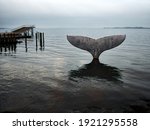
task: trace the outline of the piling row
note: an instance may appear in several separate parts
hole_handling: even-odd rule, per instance
[[[0,33],[0,43],[16,43],[18,38],[21,36],[20,34],[16,33]]]
[[[41,48],[43,48],[45,45],[44,33],[38,32],[37,31],[35,35],[36,37],[36,47],[38,47],[38,43],[39,43]]]
[[[11,44],[7,43],[5,44],[1,44],[0,47],[0,53],[3,52],[11,52],[9,51],[13,52],[16,52],[17,45],[16,44],[18,43],[13,43]]]

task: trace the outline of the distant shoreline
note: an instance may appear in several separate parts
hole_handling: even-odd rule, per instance
[[[150,29],[150,27],[104,27],[104,29]]]
[[[108,29],[150,29],[150,27],[63,27],[64,28],[95,28]],[[7,27],[0,27],[0,30],[8,29],[12,29],[11,28]],[[58,29],[62,27],[59,27],[55,27],[54,28],[58,28]],[[53,28],[53,27],[47,27],[48,28]]]

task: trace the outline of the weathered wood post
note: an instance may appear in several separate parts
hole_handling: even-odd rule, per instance
[[[42,33],[43,37],[43,48],[45,45],[45,41],[44,36],[44,32]]]
[[[38,44],[38,33],[37,31],[35,35],[36,37],[36,50],[37,52]]]
[[[35,36],[36,34],[36,45],[37,47],[38,38],[38,34],[36,32]]]
[[[3,41],[5,44],[6,40],[6,36],[4,32],[3,37]]]
[[[14,34],[16,33],[12,34],[12,42],[14,42],[15,44],[16,40],[16,34]]]
[[[8,42],[5,42],[4,45],[4,52],[7,52],[7,48],[6,43]],[[5,38],[5,40],[6,40],[6,39]]]
[[[40,47],[41,50],[44,46],[44,41],[45,43],[44,37],[44,33],[38,32],[35,33],[36,45],[36,52],[38,48],[38,43]]]
[[[13,53],[13,47],[14,46],[10,45],[10,48]]]
[[[11,45],[8,45],[8,50],[10,53],[11,47]]]
[[[24,33],[25,38],[25,42],[27,45],[27,35],[28,34]]]
[[[8,37],[10,44],[12,39],[11,38],[11,33],[9,33],[8,36]]]
[[[15,42],[16,40],[16,34],[14,33],[12,33],[12,42]]]
[[[16,54],[17,43],[12,44],[14,45],[14,51]]]
[[[42,33],[40,33],[40,46],[42,49]]]
[[[6,34],[7,43],[9,43],[9,33]]]
[[[24,33],[25,39],[25,43],[26,53],[27,51],[27,35],[28,34]]]
[[[14,34],[12,33],[10,33],[10,40],[12,44],[14,41]]]

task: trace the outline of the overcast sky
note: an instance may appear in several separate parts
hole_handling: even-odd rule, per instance
[[[10,27],[22,25],[27,24],[31,24],[35,25],[39,27],[90,27],[125,26],[149,26],[150,28],[150,0],[0,0],[0,27]]]

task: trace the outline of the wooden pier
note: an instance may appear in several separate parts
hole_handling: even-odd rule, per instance
[[[0,43],[4,43],[2,44],[7,43],[13,43],[18,41],[18,39],[22,39],[23,38],[27,39],[28,38],[32,38],[34,35],[34,30],[32,30],[36,27],[32,25],[30,26],[24,25],[22,26],[21,26],[12,30],[13,31],[9,32],[0,33]]]
[[[28,51],[27,42],[29,38],[33,38],[34,36],[34,28],[36,28],[32,25],[33,26],[26,26],[24,25],[20,27],[14,29],[9,32],[6,32],[0,33],[0,55],[3,52],[7,52],[8,49],[10,53],[11,50],[15,50],[13,51],[15,52],[17,46],[17,42],[18,44],[20,41],[20,43],[24,41],[26,50],[26,52]],[[44,50],[45,45],[44,32],[43,33],[39,32],[37,32],[35,33],[36,47],[36,52],[38,49],[38,45],[40,48],[40,50]]]

